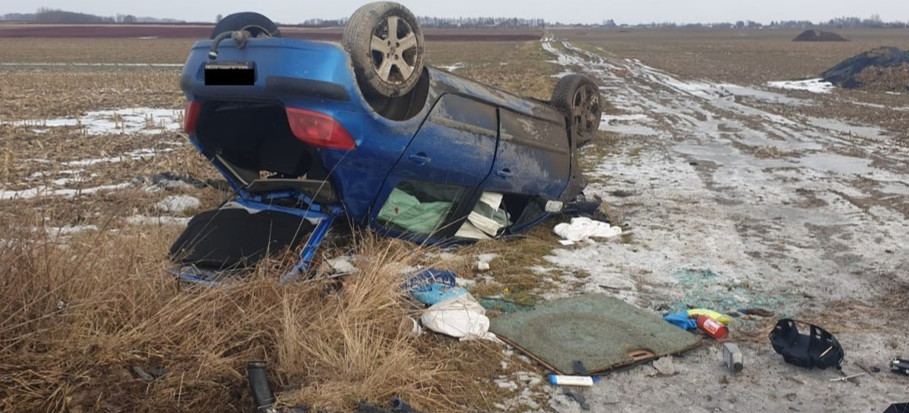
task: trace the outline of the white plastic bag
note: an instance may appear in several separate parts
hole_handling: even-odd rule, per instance
[[[438,302],[427,309],[420,318],[424,327],[436,332],[444,334],[464,340],[481,338],[492,340],[497,340],[494,334],[488,331],[490,322],[485,315],[485,310],[469,293],[464,295]]]
[[[607,223],[593,220],[585,217],[572,218],[571,223],[563,223],[557,224],[554,228],[555,233],[567,241],[572,243],[581,241],[593,237],[610,238],[621,234],[622,230],[620,227],[611,225]],[[569,246],[571,243],[562,243]]]

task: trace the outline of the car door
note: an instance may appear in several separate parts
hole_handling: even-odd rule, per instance
[[[445,94],[438,101],[388,176],[374,204],[371,225],[376,229],[433,237],[454,231],[452,222],[464,217],[471,207],[465,204],[473,198],[477,188],[490,173],[495,155],[498,126],[496,107],[468,98],[452,94]]]
[[[550,121],[515,112],[503,108],[499,110],[500,126],[500,136],[498,148],[491,174],[483,184],[484,190],[489,191],[541,197],[547,199],[558,200],[569,183],[571,163],[570,143],[563,125]]]

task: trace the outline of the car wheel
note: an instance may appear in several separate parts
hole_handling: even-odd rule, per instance
[[[344,31],[342,42],[344,47],[350,54],[361,91],[367,96],[397,97],[408,93],[417,83],[423,71],[423,51],[424,43],[422,31],[415,17],[406,7],[394,2],[376,2],[364,5],[355,11],[349,20]]]
[[[563,77],[559,80],[554,89],[551,101],[552,105],[563,112],[568,120],[572,139],[577,142],[577,146],[581,146],[593,140],[599,127],[602,109],[601,98],[597,84],[590,76],[581,74],[571,74]]]
[[[213,39],[223,32],[245,30],[250,33],[250,37],[281,37],[281,34],[275,23],[265,16],[254,12],[242,12],[228,15],[220,20],[215,26],[211,34],[211,39]]]

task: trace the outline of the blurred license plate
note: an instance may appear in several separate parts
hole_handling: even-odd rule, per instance
[[[253,85],[255,81],[255,71],[252,63],[248,62],[206,62],[204,69],[204,82],[206,86],[216,86],[220,85],[231,86]]]

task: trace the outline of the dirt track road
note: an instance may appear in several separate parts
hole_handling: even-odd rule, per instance
[[[593,411],[847,411],[882,412],[891,403],[909,401],[909,378],[888,372],[885,364],[896,355],[909,356],[909,322],[903,313],[890,313],[880,304],[891,293],[904,291],[909,283],[909,262],[905,247],[909,241],[909,149],[892,143],[892,134],[873,125],[854,125],[838,119],[806,116],[798,109],[825,99],[838,99],[835,94],[800,94],[793,98],[783,90],[681,79],[636,61],[617,58],[592,47],[583,50],[566,42],[547,40],[542,44],[568,72],[582,71],[596,76],[610,107],[600,127],[617,138],[595,143],[601,148],[587,150],[588,163],[596,164],[586,194],[601,196],[632,229],[631,238],[558,249],[548,261],[572,274],[583,270],[591,275],[572,279],[561,293],[596,292],[616,295],[635,305],[660,311],[694,304],[724,311],[756,307],[815,322],[834,332],[846,351],[843,374],[856,374],[877,365],[883,371],[848,382],[829,382],[842,374],[834,369],[809,371],[783,363],[764,336],[776,318],[739,320],[730,335],[743,349],[747,366],[742,374],[732,375],[720,365],[720,347],[712,342],[673,360],[676,373],[666,377],[649,365],[610,375],[586,393]],[[560,411],[578,411],[579,405],[552,389],[552,406]],[[902,117],[909,108],[909,98],[905,107],[879,107]]]

